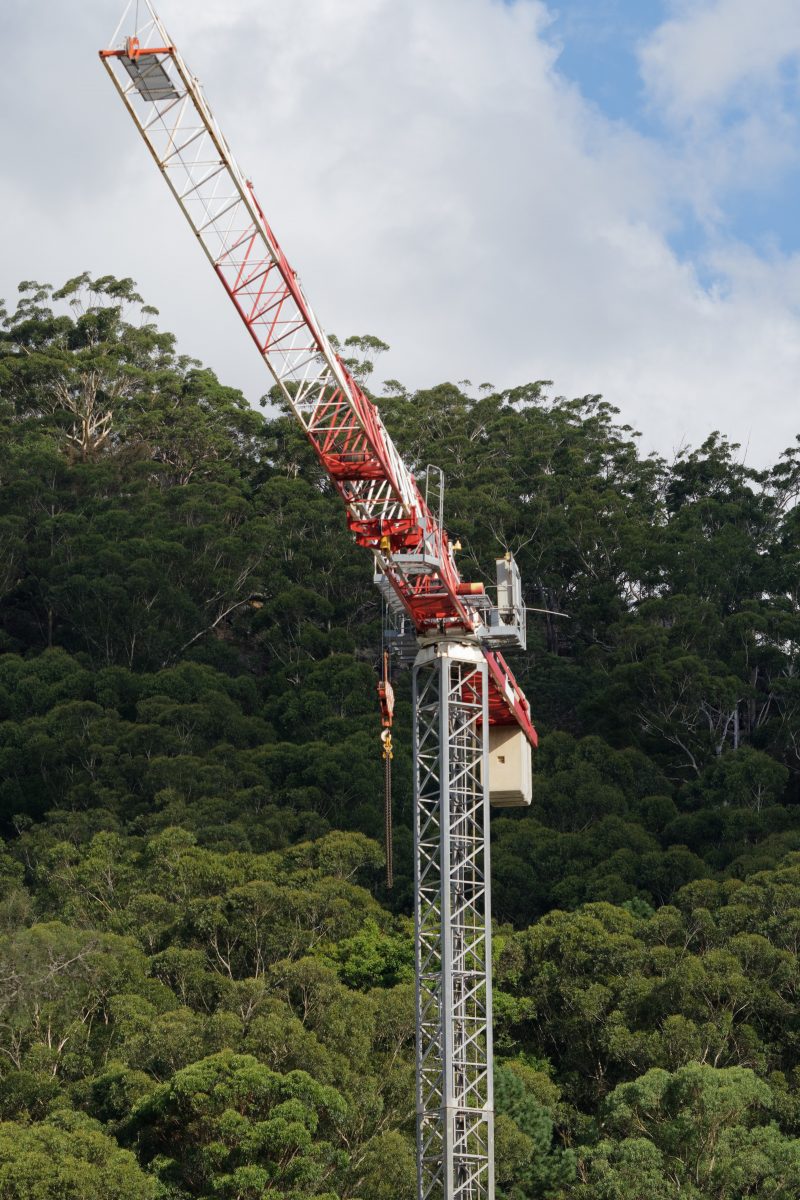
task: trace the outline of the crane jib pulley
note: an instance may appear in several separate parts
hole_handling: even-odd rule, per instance
[[[239,168],[200,88],[148,0],[130,36],[120,37],[131,4],[112,38],[112,48],[100,51],[100,57],[166,181],[288,405],[293,412],[345,506],[348,524],[357,542],[372,552],[377,570],[420,636],[465,636],[478,642],[488,662],[490,724],[517,724],[534,747],[538,741],[524,695],[499,651],[487,618],[486,597],[473,597],[460,575],[446,530],[427,502],[384,427],[376,406],[358,385],[324,333],[257,200],[252,185]]]

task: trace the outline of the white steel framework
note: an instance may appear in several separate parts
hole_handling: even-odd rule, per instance
[[[205,254],[238,311],[284,399],[304,429],[348,507],[351,527],[374,551],[379,566],[405,603],[407,592],[428,591],[430,571],[407,571],[388,551],[414,546],[435,563],[454,610],[451,619],[471,630],[480,618],[457,597],[457,570],[443,530],[428,509],[414,479],[386,431],[376,407],[356,384],[322,329],[257,200],[253,187],[238,165],[202,91],[151,5],[129,5],[111,41],[117,44],[123,24],[132,17],[135,28],[120,48],[101,52],[102,61]]]
[[[469,644],[443,641],[420,651],[414,669],[415,845],[417,1036],[417,1163],[419,1200],[492,1200],[494,1193],[489,816],[488,782],[486,776],[488,728],[485,679],[486,663],[478,647]]]

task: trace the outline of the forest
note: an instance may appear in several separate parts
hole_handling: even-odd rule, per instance
[[[0,1192],[1,1200],[414,1200],[414,1031],[409,670],[395,674],[395,888],[385,888],[380,723],[375,688],[383,619],[368,557],[351,542],[341,510],[302,434],[268,391],[259,410],[178,349],[129,279],[80,275],[59,288],[28,281],[0,312]],[[445,513],[465,577],[492,583],[495,556],[511,549],[523,573],[529,615],[528,650],[509,656],[540,730],[531,809],[492,816],[498,1197],[510,1200],[797,1200],[800,1172],[800,438],[769,468],[755,469],[721,431],[667,459],[640,451],[637,434],[601,396],[559,397],[545,379],[506,390],[464,380],[414,392],[392,379],[372,392],[399,450],[417,473],[434,461],[446,474]],[[340,351],[368,390],[384,343],[369,335],[343,338]]]

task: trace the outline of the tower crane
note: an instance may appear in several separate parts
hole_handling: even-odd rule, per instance
[[[373,556],[374,580],[390,609],[403,617],[416,636],[419,648],[413,669],[417,1165],[418,1200],[494,1200],[489,805],[527,805],[531,798],[531,749],[538,742],[527,701],[502,655],[503,648],[525,647],[525,613],[519,571],[510,554],[497,561],[497,600],[494,604],[481,585],[462,580],[443,521],[442,473],[429,467],[424,494],[387,432],[375,405],[357,383],[323,331],[257,199],[252,183],[240,170],[200,88],[149,1],[130,3],[100,58],[236,311],[343,503],[346,520],[355,541]]]

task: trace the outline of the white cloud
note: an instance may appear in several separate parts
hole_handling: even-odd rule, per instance
[[[645,82],[658,106],[672,118],[683,121],[703,121],[716,115],[720,109],[730,104],[748,107],[757,95],[763,98],[779,89],[781,65],[800,54],[800,8],[794,0],[678,0],[674,5],[675,15],[661,25],[641,49],[641,64]]]
[[[714,427],[749,445],[752,459],[767,461],[800,431],[796,402],[800,337],[800,268],[794,259],[763,260],[744,247],[720,246],[710,264],[725,285],[709,292],[667,245],[678,209],[702,195],[709,212],[720,202],[718,179],[730,169],[730,146],[717,147],[721,165],[708,175],[709,153],[677,156],[596,112],[561,75],[546,35],[549,11],[537,0],[317,0],[238,0],[227,5],[197,0],[190,6],[162,0],[164,20],[205,90],[322,322],[340,334],[374,332],[393,344],[384,372],[416,386],[465,377],[507,386],[546,376],[565,394],[602,391],[651,444],[668,453],[686,438],[698,443]],[[60,281],[84,268],[133,275],[186,352],[197,354],[255,400],[270,382],[93,55],[116,15],[105,0],[87,0],[78,23],[60,14],[47,41],[18,39],[28,55],[0,85],[0,103],[35,68],[39,82],[33,109],[19,109],[12,160],[0,170],[0,199],[7,217],[0,295],[24,277]],[[33,31],[45,0],[13,0],[15,24]]]
[[[673,15],[638,46],[639,67],[652,113],[663,121],[676,147],[687,202],[710,236],[726,229],[725,202],[735,195],[759,194],[763,197],[778,194],[792,172],[800,171],[800,124],[798,118],[800,51],[800,9],[795,0],[764,0],[755,6],[751,0],[672,0]]]

